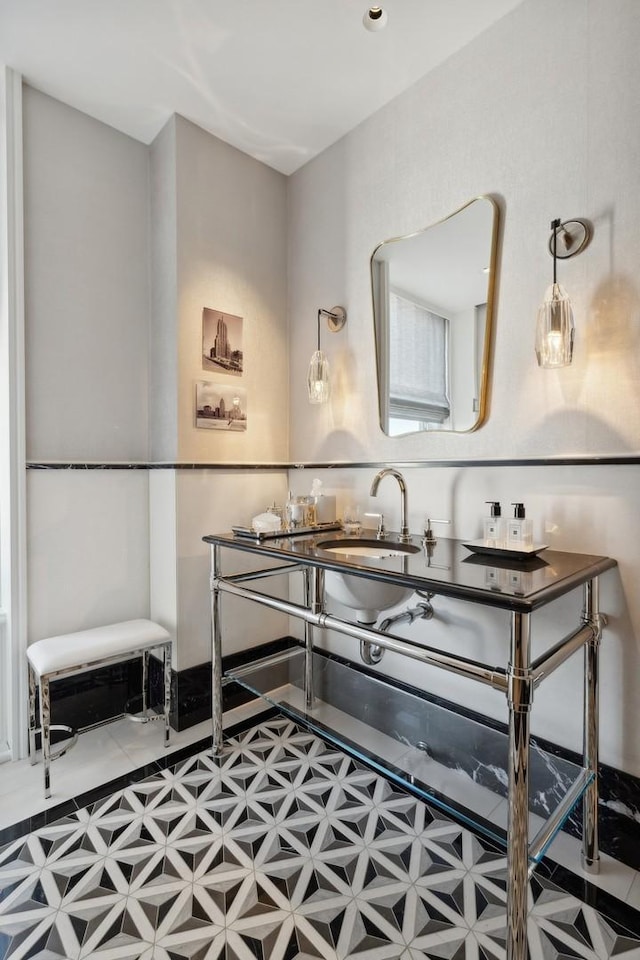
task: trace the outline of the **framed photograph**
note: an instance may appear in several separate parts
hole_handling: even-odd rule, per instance
[[[202,368],[206,371],[226,374],[237,377],[243,374],[243,318],[205,307],[202,314]]]
[[[235,432],[247,430],[247,405],[246,390],[228,382],[196,381],[196,427],[209,429]]]

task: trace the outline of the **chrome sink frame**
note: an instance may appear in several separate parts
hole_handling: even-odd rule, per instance
[[[509,714],[509,740],[507,855],[507,960],[526,960],[528,877],[578,798],[583,797],[582,863],[586,872],[599,872],[598,817],[598,663],[603,621],[599,611],[599,581],[597,575],[583,583],[583,605],[580,626],[532,662],[531,657],[530,630],[531,613],[511,611],[509,657],[506,668],[492,667],[336,617],[324,610],[324,567],[292,561],[275,567],[225,577],[221,575],[220,555],[222,546],[234,548],[232,543],[217,544],[209,539],[211,551],[211,632],[212,654],[213,754],[218,757],[223,751],[222,700],[222,645],[220,603],[223,593],[247,599],[304,621],[305,641],[304,698],[307,711],[313,708],[312,656],[314,631],[328,629],[490,686],[506,695]],[[530,716],[535,688],[580,647],[584,649],[583,764],[580,774],[557,808],[530,843],[528,835]],[[299,572],[303,573],[304,604],[278,599],[248,587],[249,582]]]

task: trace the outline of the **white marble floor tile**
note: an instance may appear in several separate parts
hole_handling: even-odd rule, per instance
[[[5,763],[0,768],[0,830],[9,826],[137,769],[211,735],[211,721],[206,721],[181,732],[172,731],[170,747],[164,748],[164,734],[162,722],[139,724],[123,718],[80,735],[74,749],[53,763],[51,769],[52,797],[46,801],[44,797],[42,762],[32,766],[28,759]],[[224,724],[227,728],[264,710],[264,704],[259,700],[224,713]]]
[[[168,747],[164,748],[164,724],[158,721],[145,724],[137,723],[123,718],[108,725],[109,734],[132,762],[135,768],[152,762],[174,751],[211,735],[211,721],[204,722],[181,732],[171,731],[171,741]]]
[[[0,827],[5,827],[79,795],[83,792],[100,785],[135,769],[133,762],[111,736],[107,727],[99,727],[79,737],[76,745],[69,753],[53,762],[51,768],[51,781],[52,797],[48,800],[44,799],[43,770],[41,761],[32,766],[28,759],[4,764],[0,773],[4,785],[10,787],[0,795]]]
[[[437,812],[286,718],[278,717],[249,726],[227,746],[225,763],[215,763],[207,749],[141,783],[118,790],[93,807],[9,842],[0,853],[0,957],[121,958],[217,957],[226,942],[229,955],[286,960],[294,956],[381,960],[475,960],[504,957],[505,917],[504,856],[462,826]],[[639,960],[640,939],[623,931],[624,910],[613,923],[541,874],[532,879],[529,939],[532,960],[620,960]],[[109,732],[104,727],[84,744],[108,746]],[[130,734],[118,726],[112,731],[126,744]]]

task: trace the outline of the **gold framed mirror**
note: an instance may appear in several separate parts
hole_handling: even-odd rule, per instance
[[[476,197],[444,219],[414,234],[387,240],[378,246],[370,257],[379,406],[381,428],[387,435],[396,437],[423,431],[471,432],[478,428],[486,418],[490,354],[493,320],[499,210],[491,196]]]

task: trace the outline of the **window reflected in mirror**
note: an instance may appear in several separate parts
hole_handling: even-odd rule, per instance
[[[381,428],[392,437],[423,431],[467,432],[479,428],[486,414],[498,216],[497,206],[490,197],[480,197],[431,227],[417,233],[384,242],[377,247],[371,259],[371,267]]]

